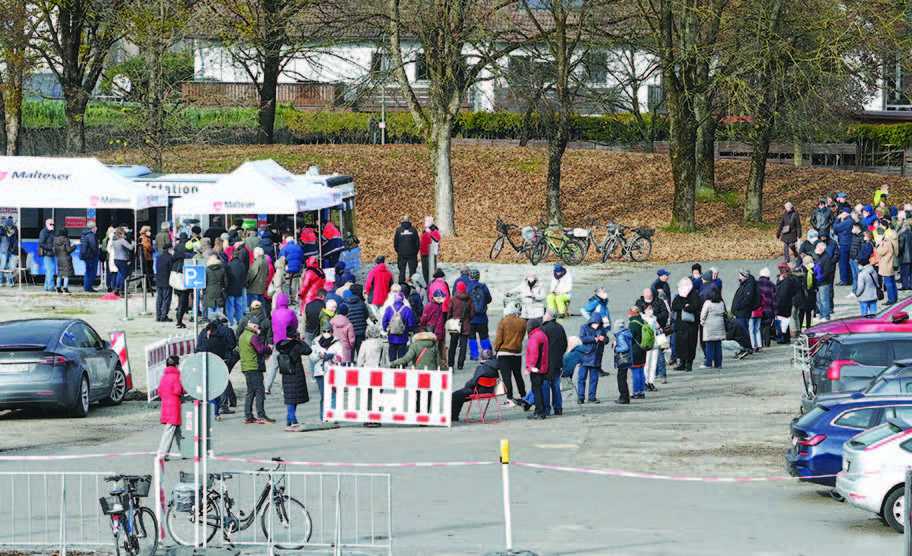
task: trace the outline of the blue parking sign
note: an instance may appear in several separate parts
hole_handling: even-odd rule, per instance
[[[184,281],[184,287],[187,289],[205,289],[206,285],[206,267],[202,265],[185,265],[183,269]]]

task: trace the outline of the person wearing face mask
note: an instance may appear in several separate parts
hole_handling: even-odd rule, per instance
[[[589,319],[594,316],[601,318],[608,318],[610,321],[610,312],[608,306],[608,294],[607,289],[603,287],[598,287],[583,307],[581,311],[583,317]]]
[[[600,403],[597,397],[597,390],[599,374],[601,367],[601,362],[598,356],[602,353],[604,344],[606,338],[602,329],[601,317],[597,315],[592,315],[587,323],[580,328],[579,335],[580,341],[587,348],[583,353],[579,370],[577,386],[577,404],[584,404],[588,399],[589,403]],[[586,376],[589,378],[588,398],[586,387]]]
[[[691,278],[692,284],[694,289],[698,292],[702,286],[702,267],[700,263],[694,263],[691,268]]]
[[[547,308],[553,312],[557,317],[562,318],[569,317],[569,304],[573,287],[573,281],[572,276],[561,264],[555,264],[553,271],[553,275],[550,287],[550,291],[546,299]]]
[[[514,291],[518,293],[521,305],[520,317],[527,321],[534,318],[542,318],[544,314],[545,310],[544,304],[545,298],[544,288],[538,278],[534,273],[530,273]]]
[[[342,363],[343,348],[340,342],[334,337],[332,326],[328,321],[321,325],[320,333],[314,341],[311,347],[311,352],[310,356],[312,372],[320,394],[320,401],[319,408],[321,419],[323,422],[324,404],[324,378],[325,374],[333,364]]]

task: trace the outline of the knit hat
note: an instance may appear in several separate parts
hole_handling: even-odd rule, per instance
[[[807,232],[807,240],[812,242],[818,240],[819,236],[819,234],[816,230],[812,229]]]
[[[749,270],[745,269],[739,269],[738,272],[739,275],[745,277],[745,278],[751,275]]]
[[[343,315],[343,316],[348,314],[349,310],[348,306],[344,303],[340,305],[339,305],[337,310],[337,314],[339,315]]]
[[[669,276],[670,272],[666,269],[662,268],[657,271],[657,276],[661,277],[664,276]]]
[[[760,270],[759,275],[760,277],[764,277],[769,278],[770,276],[770,272],[769,268],[765,267]]]
[[[465,283],[466,282],[461,281],[456,283],[456,288],[455,288],[457,293],[466,293],[467,291],[467,287]]]
[[[784,262],[780,262],[777,267],[780,271],[784,271],[786,272],[790,269],[789,264]]]
[[[375,262],[375,264],[381,264],[385,263],[385,256],[381,256],[383,255],[376,257]]]
[[[542,325],[542,319],[536,318],[527,320],[527,332],[530,332],[538,328]]]
[[[700,263],[694,263],[691,267],[691,272],[695,271],[693,270],[699,271],[702,275],[702,267]]]
[[[870,261],[869,257],[863,257],[865,258],[858,259],[858,264],[861,266],[865,266],[869,264],[871,262]]]
[[[438,270],[437,268],[433,274],[434,279],[435,278],[441,278],[445,277],[445,273],[442,269],[438,268]]]

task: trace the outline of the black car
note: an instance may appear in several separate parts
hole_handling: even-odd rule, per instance
[[[862,333],[827,337],[820,340],[821,344],[814,355],[802,402],[802,413],[806,413],[817,404],[816,397],[832,393],[849,393],[863,390],[868,387],[872,380],[895,361],[912,358],[912,334],[904,333]]]
[[[118,356],[90,325],[79,319],[31,319],[0,323],[0,409],[13,409],[35,407],[65,410],[72,417],[85,417],[92,402],[116,405],[122,402],[127,391],[127,381]]]

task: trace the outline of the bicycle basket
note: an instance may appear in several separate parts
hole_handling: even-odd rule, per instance
[[[172,499],[175,511],[184,512],[193,512],[195,497],[194,483],[185,483],[181,482],[174,485],[172,492]]]
[[[99,500],[103,515],[110,515],[122,513],[124,508],[118,497],[101,497]]]
[[[651,228],[641,227],[635,229],[636,233],[642,237],[649,238],[655,233],[655,229]]]
[[[535,227],[530,226],[522,227],[521,234],[523,239],[528,242],[535,242],[538,238],[538,232]]]
[[[589,236],[589,230],[585,228],[573,228],[571,232],[571,236],[578,238],[585,238]]]
[[[144,497],[148,496],[151,488],[151,484],[152,480],[151,476],[146,475],[146,476],[139,477],[131,482],[132,482],[134,489],[134,495],[138,497]]]

